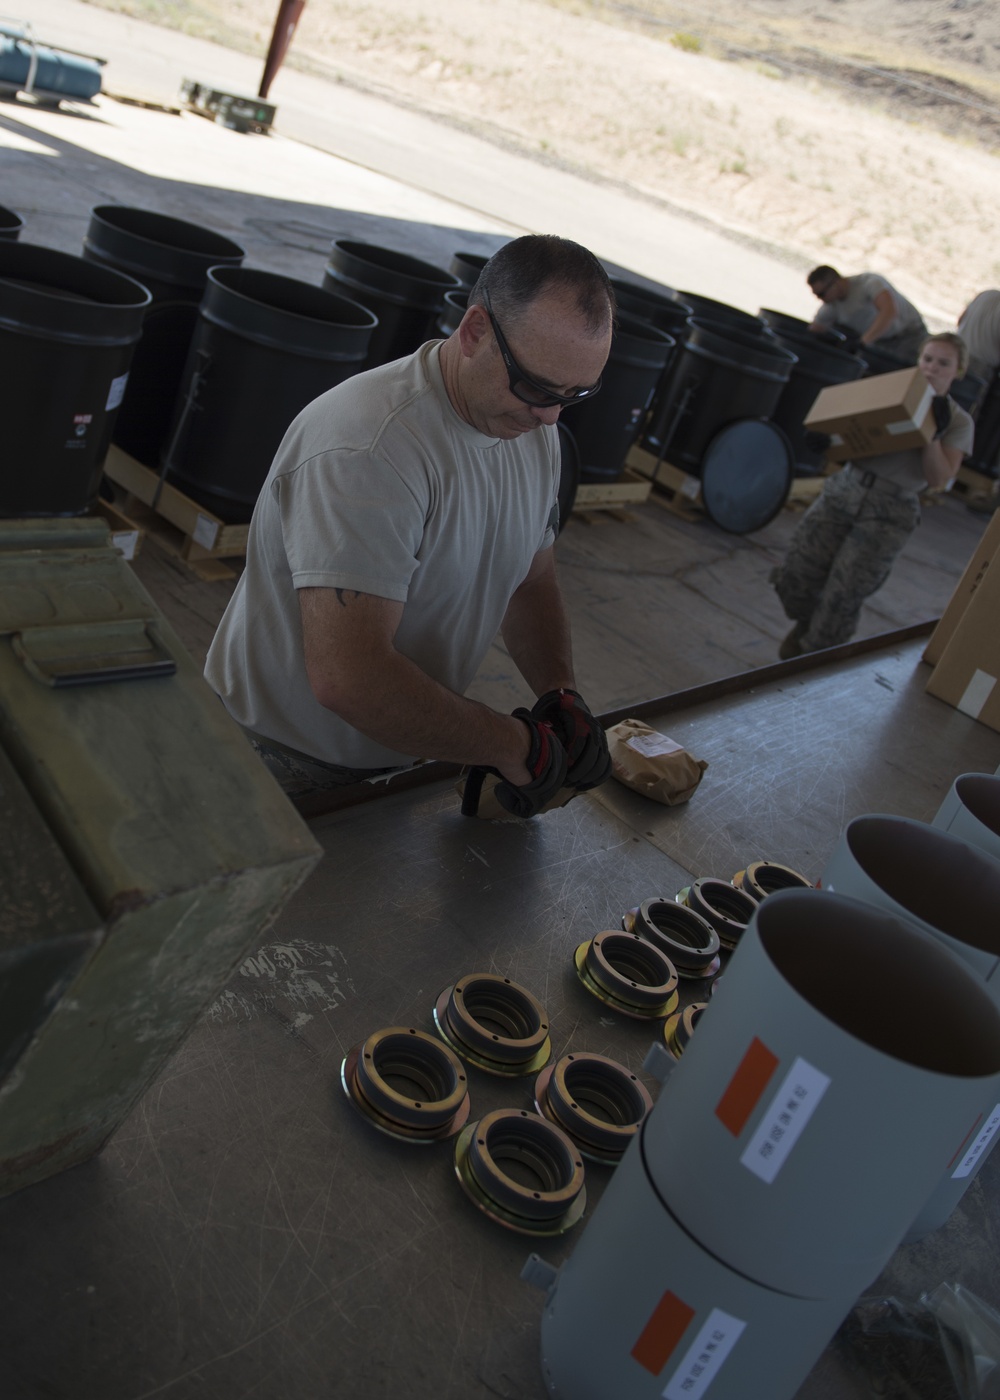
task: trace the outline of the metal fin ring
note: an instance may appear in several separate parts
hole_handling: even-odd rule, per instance
[[[669,1018],[663,1028],[664,1041],[668,1050],[675,1059],[679,1059],[686,1048],[701,1016],[707,1006],[703,1001],[689,1004],[683,1011]]]
[[[742,871],[733,876],[732,882],[733,886],[748,894],[758,902],[777,890],[787,888],[813,888],[812,883],[797,871],[780,863],[761,860],[751,863]]]
[[[735,947],[756,910],[758,901],[726,881],[703,876],[678,893],[675,901],[692,909],[706,919],[715,929],[723,945],[731,949]]]
[[[614,1164],[619,1161],[652,1106],[652,1099],[642,1082],[624,1066],[607,1057],[587,1052],[575,1052],[565,1056],[540,1074],[535,1084],[535,1103],[539,1113],[565,1131],[575,1143],[585,1158]]]
[[[548,1017],[540,1002],[525,988],[507,978],[485,974],[469,974],[441,992],[434,1007],[433,1020],[440,1036],[467,1061],[494,1075],[511,1077],[537,1073],[549,1060],[551,1053]]]
[[[715,975],[720,966],[720,939],[715,929],[700,913],[660,895],[644,901],[622,919],[623,929],[640,935],[669,957],[681,978],[703,979]]]
[[[574,959],[578,975],[588,991],[619,1012],[637,1019],[653,1019],[667,1016],[675,1010],[679,1000],[677,971],[667,956],[639,935],[607,930],[577,948]]]
[[[491,1219],[519,1233],[548,1236],[561,1234],[579,1221],[586,1206],[583,1163],[574,1144],[561,1129],[535,1113],[514,1109],[500,1109],[465,1127],[455,1146],[455,1171],[461,1186],[472,1202]],[[505,1169],[506,1163],[517,1164],[518,1180]],[[533,1184],[522,1184],[526,1176]]]
[[[348,1053],[341,1066],[341,1083],[351,1103],[379,1130],[398,1139],[421,1143],[440,1141],[456,1135],[469,1120],[470,1104],[465,1069],[455,1054],[434,1037],[411,1027],[391,1027],[374,1033]]]

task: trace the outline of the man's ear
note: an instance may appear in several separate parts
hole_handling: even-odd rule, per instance
[[[491,332],[491,326],[487,312],[482,305],[476,304],[468,308],[458,328],[459,343],[463,355],[471,358]]]

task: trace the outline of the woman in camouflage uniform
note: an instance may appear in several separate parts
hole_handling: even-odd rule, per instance
[[[770,575],[786,614],[795,624],[778,649],[782,660],[848,641],[854,634],[863,602],[884,583],[895,560],[920,519],[920,493],[927,488],[946,489],[973,444],[972,418],[947,394],[953,382],[965,373],[969,354],[960,336],[947,332],[928,337],[922,345],[918,364],[935,393],[932,404],[937,430],[934,439],[926,445],[846,464],[826,485],[795,530],[785,562]]]

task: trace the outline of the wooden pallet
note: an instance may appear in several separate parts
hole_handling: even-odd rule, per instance
[[[105,520],[109,526],[111,533],[111,543],[121,551],[125,559],[130,562],[138,555],[146,531],[133,519],[112,503],[99,498],[91,513]]]
[[[785,505],[785,509],[795,509],[807,507],[820,495],[826,482],[828,476],[834,474],[839,468],[839,464],[829,464],[827,469],[823,474],[806,476],[798,476],[794,477]]]
[[[636,474],[646,478],[654,501],[686,521],[698,521],[704,514],[700,480],[664,460],[658,461],[656,456],[637,446],[633,446],[627,457],[627,466]]]
[[[233,571],[222,560],[246,556],[249,524],[228,524],[167,482],[161,482],[158,475],[112,444],[104,464],[105,475],[126,493],[124,508],[129,516],[167,548],[174,552],[201,578],[208,580],[233,577]]]
[[[967,500],[977,500],[990,501],[996,498],[1000,484],[996,479],[962,465],[959,469],[950,489],[955,494]]]
[[[636,517],[624,507],[643,504],[649,497],[652,483],[626,468],[620,480],[608,483],[586,483],[578,487],[572,513],[592,525],[603,519],[615,519],[627,523],[634,521]]]

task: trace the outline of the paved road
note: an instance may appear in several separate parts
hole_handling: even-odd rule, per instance
[[[764,304],[800,315],[812,314],[802,272],[711,225],[497,147],[480,138],[376,96],[284,68],[272,86],[271,97],[278,105],[278,128],[283,134],[452,203],[454,224],[463,225],[462,209],[494,224],[497,233],[558,232],[585,242],[604,258],[652,280],[697,291],[753,310]],[[174,100],[182,77],[197,78],[234,91],[255,92],[262,68],[260,60],[72,0],[30,0],[31,20],[40,39],[106,57],[105,88]]]

